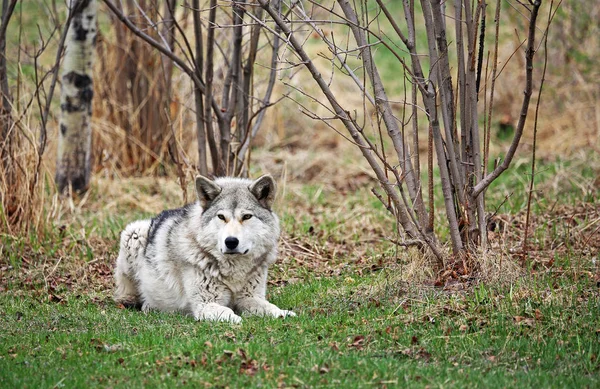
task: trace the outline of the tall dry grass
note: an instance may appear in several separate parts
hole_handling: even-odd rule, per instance
[[[97,50],[99,63],[96,68],[95,81],[94,115],[98,125],[103,125],[103,131],[97,131],[94,146],[97,166],[112,162],[112,167],[124,174],[157,173],[165,174],[164,169],[178,157],[174,153],[173,139],[178,110],[177,95],[174,91],[173,78],[173,65],[155,50],[137,38],[118,20],[110,16],[108,29],[98,41]],[[148,12],[143,17],[138,8],[130,4],[125,9],[139,28],[147,32],[155,39],[159,39],[155,30],[150,27],[152,23],[160,23],[162,11],[150,6],[155,2],[144,3],[139,6]],[[144,17],[150,18],[147,22]]]
[[[2,15],[5,20],[10,16],[4,27],[6,31],[2,45],[5,49],[6,67],[2,69],[3,73],[0,77],[6,79],[7,87],[2,90],[4,105],[3,110],[1,150],[2,160],[0,164],[0,235],[17,236],[33,231],[40,231],[49,224],[49,216],[55,208],[56,198],[53,182],[53,176],[44,157],[46,142],[46,132],[41,120],[44,116],[46,103],[52,78],[52,57],[57,54],[51,50],[58,42],[59,28],[48,20],[37,25],[38,40],[34,43],[27,40],[34,35],[25,27],[30,15],[23,12],[23,8],[14,8],[15,12]],[[52,15],[51,10],[46,11]]]
[[[11,174],[3,169],[0,175],[0,234],[15,235],[37,230],[47,224],[47,214],[52,208],[53,198],[45,188],[52,187],[53,174],[44,163],[39,166],[39,149],[37,137],[31,123],[33,114],[29,111],[23,112],[17,112],[13,110],[12,114],[16,119],[10,129],[14,147],[9,154],[11,161],[11,168],[15,170]]]

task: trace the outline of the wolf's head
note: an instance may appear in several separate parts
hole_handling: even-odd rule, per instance
[[[239,178],[218,178],[214,181],[202,176],[198,176],[195,181],[198,197],[203,210],[201,218],[201,230],[198,234],[202,244],[216,257],[226,256],[232,259],[236,256],[246,256],[257,258],[273,251],[276,246],[279,235],[279,222],[277,217],[271,210],[275,197],[276,187],[274,179],[268,174],[253,181]]]

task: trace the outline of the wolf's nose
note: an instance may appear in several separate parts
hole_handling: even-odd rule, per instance
[[[238,246],[239,242],[239,241],[237,238],[233,237],[227,237],[225,240],[225,244],[228,249],[234,249]]]

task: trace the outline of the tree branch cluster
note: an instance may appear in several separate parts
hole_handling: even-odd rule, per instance
[[[194,91],[198,160],[197,169],[201,174],[228,175],[246,175],[249,155],[249,146],[262,124],[265,110],[272,105],[271,98],[275,84],[280,40],[277,31],[273,37],[257,23],[252,21],[262,19],[262,9],[243,2],[219,3],[213,0],[205,4],[197,0],[177,8],[174,4],[170,13],[161,16],[162,22],[169,22],[172,27],[164,29],[170,33],[158,30],[158,26],[165,23],[154,23],[152,35],[145,31],[116,3],[111,0],[103,0],[112,14],[138,38],[160,52],[168,62],[173,64],[189,77],[194,87]],[[264,45],[259,43],[264,36],[271,45],[269,77],[263,95],[259,96],[254,71],[258,53]],[[179,23],[191,13],[193,22],[191,33]],[[141,9],[159,5],[154,0]]]
[[[479,105],[479,96],[488,96],[488,90],[480,91],[483,58],[485,54],[486,2],[466,0],[447,2],[439,0],[402,0],[401,6],[379,0],[376,7],[366,1],[337,0],[334,4],[313,1],[285,3],[287,10],[284,14],[267,0],[257,0],[271,19],[262,23],[267,28],[278,27],[287,45],[310,74],[329,103],[328,109],[341,122],[371,168],[387,197],[376,195],[395,216],[405,235],[405,241],[433,254],[441,267],[448,259],[433,227],[433,149],[436,157],[440,183],[454,256],[463,260],[465,273],[470,270],[466,255],[478,246],[487,247],[487,237],[484,195],[486,189],[510,164],[522,135],[532,92],[533,62],[537,18],[542,1],[533,1],[524,10],[528,15],[528,26],[525,50],[525,85],[520,119],[510,146],[500,164],[489,172],[485,163],[489,158],[489,123],[484,136],[480,136],[479,119],[491,114],[498,53],[498,30],[500,23],[500,1],[496,2],[492,89],[490,100],[482,114]],[[307,50],[305,34],[297,24],[306,26],[321,39],[332,55],[328,58],[333,67],[328,78],[347,76],[357,87],[376,113],[376,124],[379,137],[386,135],[394,150],[387,150],[384,143],[375,144],[335,91]],[[381,78],[375,54],[379,49],[388,51],[398,60],[398,76],[404,75],[404,98],[401,108],[392,107],[387,90],[397,86],[400,77],[392,80]],[[429,204],[425,203],[423,184],[420,173],[419,118],[428,130],[428,182]],[[400,41],[400,46],[380,28],[382,24],[389,25]],[[341,35],[345,33],[352,37],[344,41],[336,40],[334,34]],[[324,18],[332,26],[329,34],[322,27]],[[332,120],[310,112],[311,117],[326,121]],[[450,54],[451,47],[457,53],[455,61]],[[454,7],[454,17],[449,16],[449,7]],[[416,19],[424,19],[424,25],[418,25]],[[308,3],[312,12],[305,11]],[[416,37],[427,37],[418,42]],[[363,116],[368,116],[366,105]]]

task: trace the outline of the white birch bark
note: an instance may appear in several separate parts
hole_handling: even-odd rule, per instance
[[[77,192],[84,192],[89,185],[91,166],[91,144],[92,134],[90,125],[92,110],[93,87],[92,78],[97,28],[97,0],[70,0],[72,17],[67,36],[65,53],[61,78],[62,79],[60,127],[58,144],[57,167],[55,180],[60,193],[70,186]]]

